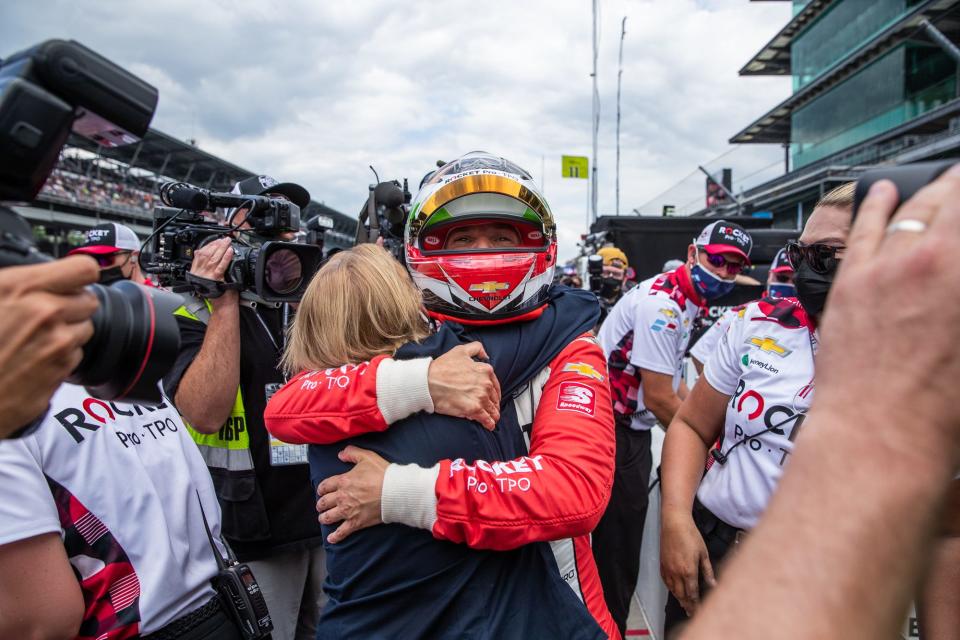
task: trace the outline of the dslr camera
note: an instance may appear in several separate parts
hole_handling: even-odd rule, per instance
[[[61,148],[72,131],[110,147],[137,141],[147,131],[157,104],[157,89],[75,41],[50,40],[0,61],[0,201],[29,202],[35,198],[57,161]],[[179,350],[180,338],[173,312],[181,303],[180,296],[123,281],[107,287],[93,284],[90,288],[100,303],[92,319],[95,335],[84,345],[82,361],[67,381],[85,386],[91,394],[101,399],[156,404],[162,401],[157,382],[171,367]],[[0,268],[51,261],[34,247],[31,227],[12,210],[0,206]]]
[[[176,292],[189,291],[206,298],[218,297],[228,290],[239,290],[267,302],[295,302],[301,298],[310,280],[319,267],[322,259],[322,247],[278,240],[285,235],[300,232],[300,210],[297,205],[282,198],[212,192],[183,183],[165,183],[160,190],[161,200],[166,206],[155,207],[153,232],[149,240],[149,259],[141,265],[144,271],[156,275],[160,284]],[[190,273],[194,253],[206,244],[223,237],[231,237],[233,255],[223,282],[209,280]],[[224,225],[209,221],[203,213],[226,207],[231,212]]]

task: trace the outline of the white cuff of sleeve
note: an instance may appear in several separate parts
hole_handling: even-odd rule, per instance
[[[437,517],[437,501],[435,489],[440,469],[439,463],[429,468],[424,468],[414,464],[402,465],[392,463],[387,468],[384,478],[381,500],[381,518],[384,523],[397,523],[431,531]]]
[[[390,424],[414,414],[421,410],[430,413],[434,412],[434,405],[429,391],[428,372],[432,357],[407,360],[395,360],[387,357],[378,366],[376,383],[377,405],[386,422]]]

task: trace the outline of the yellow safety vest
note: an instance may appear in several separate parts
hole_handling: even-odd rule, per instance
[[[236,398],[229,417],[217,432],[208,434],[196,431],[184,420],[191,436],[196,443],[208,467],[222,469],[229,471],[246,471],[254,468],[246,417],[241,389],[238,386]],[[187,295],[187,303],[175,310],[173,314],[207,324],[212,307],[208,300],[195,298],[205,304],[205,309],[199,311]]]

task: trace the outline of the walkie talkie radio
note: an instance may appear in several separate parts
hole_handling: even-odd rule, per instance
[[[266,602],[252,571],[247,564],[238,562],[227,542],[222,540],[228,554],[226,561],[221,555],[214,543],[201,503],[201,510],[206,532],[218,566],[218,574],[211,579],[211,583],[221,600],[222,607],[233,617],[245,640],[262,640],[270,637],[273,626]]]

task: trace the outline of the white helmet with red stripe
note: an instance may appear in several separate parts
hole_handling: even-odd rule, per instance
[[[553,279],[557,250],[556,227],[550,208],[527,172],[508,160],[476,150],[443,166],[430,177],[413,200],[405,233],[406,263],[415,283],[423,291],[424,302],[431,316],[471,324],[488,324],[536,317],[545,306]],[[467,227],[474,230],[499,230],[492,245],[466,247],[461,240]]]

